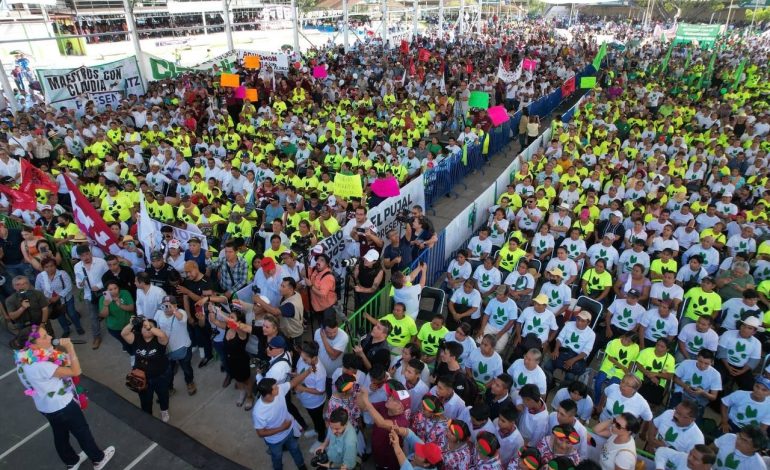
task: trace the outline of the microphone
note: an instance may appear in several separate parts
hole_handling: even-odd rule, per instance
[[[71,341],[72,344],[85,344],[86,342],[85,340],[73,339]],[[52,341],[52,345],[55,346],[59,346],[60,344],[60,339],[53,339]]]

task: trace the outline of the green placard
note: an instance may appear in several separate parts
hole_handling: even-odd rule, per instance
[[[588,76],[590,77],[581,77],[580,84],[580,88],[583,89],[591,89],[595,87],[596,85],[596,77],[592,76]]]
[[[713,45],[720,33],[721,25],[691,24],[682,23],[678,25],[675,39],[675,43],[696,41],[696,42],[707,45]]]
[[[469,108],[488,109],[489,107],[489,103],[490,97],[488,93],[479,91],[472,91],[469,98]]]

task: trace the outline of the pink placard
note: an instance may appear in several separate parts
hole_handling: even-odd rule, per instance
[[[504,106],[498,105],[487,109],[487,112],[494,127],[498,126],[509,120],[509,117],[506,110]]]
[[[234,96],[237,99],[244,99],[246,96],[246,87],[244,86],[239,86],[235,89]]]
[[[522,68],[525,70],[531,71],[535,69],[536,65],[536,61],[534,60],[528,59],[524,59],[523,61]]]
[[[323,79],[327,77],[327,71],[325,67],[326,66],[320,65],[318,66],[314,66],[313,69],[313,77],[319,79]]]
[[[371,186],[372,192],[376,195],[380,197],[389,197],[398,196],[400,193],[398,182],[394,177],[383,179],[378,179],[372,182]]]

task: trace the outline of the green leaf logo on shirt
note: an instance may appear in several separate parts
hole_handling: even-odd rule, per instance
[[[455,268],[453,268],[452,271],[452,275],[453,277],[457,277],[459,274],[459,269]]]
[[[631,255],[628,262],[628,265],[632,266],[637,263],[638,258],[637,257],[636,255]]]
[[[519,386],[523,386],[527,384],[527,378],[524,374],[523,372],[519,374],[517,378],[517,383]]]
[[[545,239],[541,239],[539,243],[539,245],[543,250],[546,246],[546,241]]]
[[[691,379],[691,384],[689,385],[695,385],[699,386],[702,385],[703,378],[702,377],[702,376],[695,374],[694,373]]]
[[[485,273],[486,274],[482,274],[481,279],[481,283],[482,287],[486,288],[487,287],[491,284],[489,280],[489,275]]]
[[[671,298],[669,293],[664,291],[662,294],[661,298],[664,300],[670,299]]]
[[[497,307],[496,311],[493,317],[494,320],[500,320],[504,318],[505,314],[505,312],[503,308],[501,307]]]
[[[600,259],[606,259],[607,255],[607,251],[604,249],[600,249],[599,256]]]
[[[526,287],[527,281],[528,280],[524,277],[519,277],[516,281],[515,286],[518,290],[519,289]]]
[[[624,405],[619,402],[620,401],[615,401],[612,408],[612,415],[615,416],[621,415],[624,411]]]
[[[663,362],[662,361],[654,360],[652,362],[652,369],[655,370],[662,370],[663,364]]]
[[[671,443],[675,442],[678,437],[678,433],[674,431],[673,427],[672,427],[667,430],[667,431],[663,437],[666,442]]]
[[[749,405],[747,405],[745,412],[746,418],[756,418],[758,414],[758,410],[753,408]]]
[[[628,355],[627,351],[625,349],[621,349],[620,351],[619,349],[619,358],[621,363],[625,363],[624,361],[627,359]]]
[[[474,253],[478,255],[479,254],[481,253],[481,249],[482,249],[481,245],[477,244],[474,247]]]
[[[577,333],[573,332],[570,337],[568,341],[569,344],[569,342],[577,344],[579,341],[580,337]]]
[[[738,468],[740,461],[735,458],[734,453],[730,453],[732,454],[729,454],[725,461],[724,466],[734,470]]]
[[[478,371],[480,375],[482,374],[486,374],[488,370],[488,366],[486,363],[480,362],[479,361],[478,367]]]
[[[468,306],[469,304],[469,299],[465,297],[464,296],[461,300],[461,305]]]

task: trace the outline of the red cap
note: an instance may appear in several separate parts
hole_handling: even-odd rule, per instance
[[[431,465],[436,465],[443,460],[441,448],[437,444],[431,443],[416,443],[415,446],[415,455],[421,458],[427,462]]]
[[[276,268],[276,266],[275,262],[272,258],[268,257],[263,257],[260,263],[260,264],[263,269],[264,270],[268,271]]]

